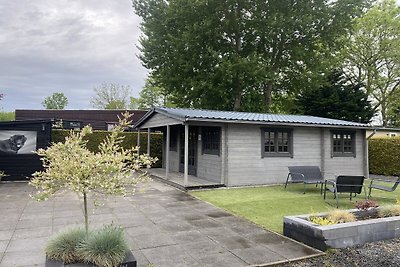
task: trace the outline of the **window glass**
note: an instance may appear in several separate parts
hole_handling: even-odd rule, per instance
[[[333,156],[338,156],[355,155],[355,144],[354,139],[355,133],[353,132],[333,132],[332,135],[332,144]]]
[[[291,130],[289,129],[277,129],[275,130],[264,130],[264,156],[272,156],[277,155],[275,156],[283,155],[290,156],[290,136]]]
[[[221,130],[220,132],[220,127],[203,127],[202,132],[202,143],[203,153],[206,154],[212,154],[219,155],[220,151],[220,136]]]

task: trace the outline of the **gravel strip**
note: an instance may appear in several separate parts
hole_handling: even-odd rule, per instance
[[[400,266],[400,238],[392,239],[393,240],[380,241],[343,249],[334,249],[327,251],[325,256],[309,259],[288,264],[279,265],[279,266],[292,267],[304,267],[308,266],[323,267],[365,267],[396,266]]]

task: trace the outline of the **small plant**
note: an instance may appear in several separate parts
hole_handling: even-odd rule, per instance
[[[320,216],[310,216],[309,220],[313,223],[317,224],[321,226],[323,226],[335,224],[335,223],[324,217]]]
[[[355,207],[359,210],[365,211],[370,209],[373,208],[379,207],[379,206],[376,201],[370,200],[363,200],[361,201],[357,201],[357,204],[356,202]]]
[[[335,223],[343,223],[356,221],[356,218],[354,214],[348,211],[344,210],[332,210],[334,211],[330,211],[327,216],[327,219]]]
[[[394,204],[390,205],[386,205],[381,207],[380,208],[378,212],[379,216],[382,217],[400,216],[400,205]]]
[[[127,244],[123,236],[123,229],[112,225],[108,225],[103,228],[90,234],[87,239],[81,242],[78,248],[80,254],[84,261],[93,263],[97,266],[104,267],[111,267],[118,266],[124,259],[129,249]]]
[[[47,258],[55,260],[60,260],[67,264],[76,262],[80,260],[81,258],[77,250],[78,245],[83,241],[86,236],[86,232],[84,228],[71,228],[73,229],[68,229],[53,237],[48,243],[45,249]]]
[[[7,176],[4,171],[0,171],[0,181],[1,181],[3,177]]]

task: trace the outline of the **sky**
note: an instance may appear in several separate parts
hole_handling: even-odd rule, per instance
[[[69,103],[66,109],[91,109],[90,100],[94,95],[94,87],[98,86],[105,82],[109,82],[131,86],[132,96],[137,96],[144,84],[148,71],[141,65],[141,61],[137,57],[140,51],[136,48],[141,32],[139,28],[140,18],[134,14],[131,0],[0,0],[0,93],[4,93],[4,98],[0,102],[1,111],[13,111],[17,109],[43,109],[41,102],[55,92],[62,92],[67,96]]]

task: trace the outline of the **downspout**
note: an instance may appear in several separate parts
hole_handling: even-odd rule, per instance
[[[377,130],[375,129],[373,129],[373,132],[366,138],[365,143],[365,153],[366,169],[366,178],[369,179],[369,146],[368,141],[376,134]]]

